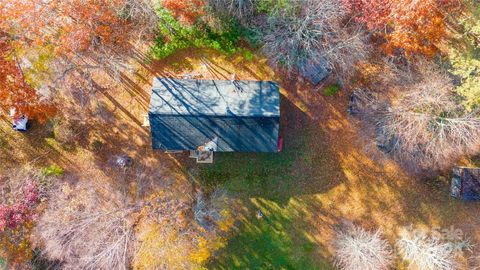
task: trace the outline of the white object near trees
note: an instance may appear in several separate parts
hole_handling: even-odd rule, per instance
[[[13,125],[13,129],[17,131],[26,131],[27,129],[28,117],[24,115],[18,116],[16,116],[16,112],[15,108],[12,108],[10,111],[10,115],[12,119]]]
[[[148,114],[142,114],[143,120],[142,128],[143,127],[148,127],[150,126],[149,117],[148,119]]]

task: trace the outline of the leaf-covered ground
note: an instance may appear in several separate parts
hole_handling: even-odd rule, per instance
[[[162,61],[138,67],[134,76],[126,77],[119,83],[111,83],[104,92],[98,93],[91,102],[102,103],[104,120],[100,121],[88,118],[78,133],[77,143],[72,147],[66,147],[55,141],[51,123],[33,123],[32,129],[26,133],[13,132],[6,116],[1,117],[0,160],[0,172],[5,173],[11,168],[26,165],[44,167],[55,164],[64,169],[66,175],[77,176],[100,184],[104,181],[118,181],[109,171],[109,159],[112,155],[125,153],[142,162],[175,177],[187,177],[208,189],[223,185],[237,201],[238,223],[227,244],[207,266],[214,269],[330,269],[334,230],[347,219],[370,229],[380,228],[392,242],[401,227],[412,225],[423,227],[460,228],[475,242],[480,243],[480,218],[477,214],[480,208],[480,204],[459,202],[449,197],[448,178],[422,179],[407,174],[393,162],[376,150],[373,144],[359,135],[359,128],[347,114],[348,93],[344,89],[329,96],[296,79],[289,80],[272,72],[264,59],[257,57],[248,61],[241,56],[226,57],[211,51],[185,50]],[[238,79],[277,80],[282,87],[282,135],[284,139],[284,152],[277,154],[248,154],[232,153],[216,154],[214,165],[198,165],[186,157],[155,152],[150,149],[148,128],[142,127],[149,100],[149,85],[153,76],[178,76],[189,73],[197,74],[203,78],[230,78],[235,73]],[[265,215],[263,219],[257,219],[258,209]]]

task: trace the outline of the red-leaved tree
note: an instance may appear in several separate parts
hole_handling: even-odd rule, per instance
[[[32,223],[35,213],[34,209],[39,200],[39,190],[37,184],[32,180],[27,180],[23,185],[18,195],[13,203],[3,202],[5,203],[0,204],[0,256],[6,259],[10,266],[14,266],[27,260],[31,259],[32,254],[29,240],[30,232],[32,228]]]

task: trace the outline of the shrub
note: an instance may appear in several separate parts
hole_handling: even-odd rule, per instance
[[[366,270],[384,270],[389,269],[393,261],[393,254],[391,248],[386,240],[383,239],[379,230],[373,233],[366,231],[362,227],[353,226],[346,232],[342,232],[337,235],[335,244],[334,265],[342,270],[355,270],[359,269]]]
[[[254,4],[258,12],[266,13],[271,15],[276,13],[281,10],[285,10],[289,9],[293,6],[295,2],[291,0],[256,0]]]
[[[246,50],[244,53],[244,58],[248,61],[252,61],[254,59],[254,55],[250,50]]]
[[[41,173],[45,176],[62,176],[64,173],[63,169],[57,165],[55,164],[42,168]]]
[[[69,147],[74,145],[76,140],[76,134],[72,123],[70,123],[65,120],[62,120],[54,122],[54,136],[55,140],[62,144]]]
[[[165,23],[160,26],[160,34],[155,40],[154,46],[151,49],[152,56],[156,59],[161,59],[169,56],[178,50],[191,47],[200,48],[209,48],[214,49],[226,54],[232,54],[242,50],[238,44],[242,36],[243,27],[233,21],[229,21],[222,25],[221,29],[216,30],[204,23],[200,22],[192,26],[187,26],[183,25],[175,19],[169,11],[161,8],[159,15]]]
[[[340,85],[338,84],[332,84],[325,88],[323,92],[325,96],[332,96],[336,94],[340,89]]]
[[[196,196],[196,202],[193,208],[194,218],[197,223],[204,228],[210,231],[215,229],[226,217],[226,212],[228,208],[228,199],[226,191],[221,189],[216,188],[212,193],[208,199],[203,192],[198,192]]]
[[[96,152],[97,152],[103,149],[104,145],[104,143],[102,141],[98,140],[94,140],[90,145],[90,149]]]

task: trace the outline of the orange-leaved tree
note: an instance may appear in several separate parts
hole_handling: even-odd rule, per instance
[[[384,48],[388,54],[392,54],[400,49],[405,55],[410,56],[413,54],[421,54],[432,57],[438,50],[438,44],[447,37],[446,24],[446,18],[448,13],[460,9],[461,3],[457,0],[349,0],[344,0],[345,6],[356,18],[360,22],[364,23],[370,30],[374,30],[384,35],[386,41]]]
[[[56,89],[71,91],[78,91],[79,87],[74,87],[80,85],[82,92],[96,84],[92,82],[93,72],[104,71],[109,75],[117,76],[129,56],[130,43],[134,35],[153,34],[158,25],[156,15],[151,5],[152,1],[148,0],[52,0],[48,1],[26,0],[1,0],[0,5],[0,31],[4,33],[8,42],[8,51],[3,55],[16,55],[16,58],[9,57],[4,60],[7,64],[9,75],[9,88],[14,95],[9,95],[9,99],[18,98],[25,98],[20,95],[21,91],[29,92],[28,96],[34,96],[35,88],[46,86]],[[34,61],[41,61],[42,70],[35,69]],[[30,83],[32,79],[43,82]],[[25,76],[30,86],[25,84]],[[44,74],[31,74],[36,72],[41,72]],[[21,73],[22,69],[29,72]],[[45,53],[52,54],[45,57]],[[50,72],[49,77],[45,74]]]
[[[206,14],[206,0],[184,0],[180,1],[176,0],[161,0],[162,6],[171,11],[174,17],[180,21],[185,24],[190,25],[196,22],[200,18]]]
[[[27,83],[23,72],[6,35],[0,35],[0,105],[3,110],[7,112],[11,109],[15,109],[16,116],[23,114],[27,115],[32,118],[42,121],[55,112],[53,105],[43,100],[31,86]]]
[[[128,34],[126,27],[128,21],[119,16],[119,11],[123,8],[126,0],[59,0],[45,1],[23,0],[5,0],[0,6],[0,10],[3,14],[4,19],[0,26],[9,33],[15,35],[17,43],[21,41],[23,45],[40,44],[38,45],[54,44],[58,53],[79,53],[104,44],[124,46],[127,41],[124,36]]]
[[[389,21],[393,23],[393,28],[391,32],[386,35],[388,43],[385,46],[387,53],[393,53],[396,48],[400,48],[404,50],[405,54],[409,56],[415,53],[419,53],[431,57],[438,51],[438,44],[447,37],[446,24],[446,17],[448,12],[454,10],[456,0],[404,0],[396,1],[392,6],[392,10]]]

